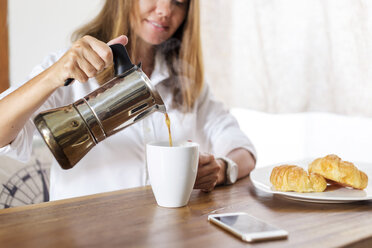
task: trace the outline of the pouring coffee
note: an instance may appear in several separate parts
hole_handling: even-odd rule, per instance
[[[166,114],[166,109],[163,101],[157,91],[141,68],[141,65],[133,65],[124,46],[120,44],[115,44],[110,46],[113,53],[115,74],[115,77],[97,89],[81,99],[69,105],[46,111],[40,113],[34,118],[34,122],[38,130],[49,148],[60,165],[64,169],[70,169],[78,162],[97,144],[108,137],[141,120],[157,110]],[[74,79],[67,79],[65,85],[68,85]]]

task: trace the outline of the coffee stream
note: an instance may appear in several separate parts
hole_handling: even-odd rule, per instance
[[[170,119],[167,113],[165,113],[165,118],[166,124],[168,128],[169,138],[169,146],[171,147],[173,146],[172,141],[171,131],[170,126]]]

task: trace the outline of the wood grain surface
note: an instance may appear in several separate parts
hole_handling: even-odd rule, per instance
[[[233,185],[221,187],[210,193],[204,193],[194,189],[189,203],[187,207],[170,209],[157,206],[150,187],[138,188],[88,196],[21,207],[0,210],[0,247],[186,247],[280,247],[372,247],[372,202],[368,201],[343,204],[326,204],[299,202],[291,200],[287,200],[256,190],[248,177]],[[207,221],[208,214],[232,212],[243,211],[288,231],[290,236],[285,240],[269,241],[252,244],[245,243],[213,224]]]

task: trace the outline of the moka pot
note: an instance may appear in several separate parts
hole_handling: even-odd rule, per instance
[[[159,94],[143,71],[140,66],[133,65],[124,46],[120,44],[116,44],[109,46],[112,50],[114,59],[115,77],[100,87],[83,98],[69,105],[46,111],[40,113],[34,118],[34,122],[38,130],[49,148],[60,165],[64,169],[70,169],[77,163],[97,144],[101,141],[127,127],[135,123],[156,111],[166,113],[166,108]],[[67,85],[74,79],[67,79],[65,85]]]

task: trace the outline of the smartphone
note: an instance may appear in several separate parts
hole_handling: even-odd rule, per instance
[[[229,231],[235,235],[239,237],[244,241],[249,242],[253,242],[266,240],[281,239],[288,237],[288,232],[266,223],[246,213],[243,212],[239,213],[231,213],[217,214],[209,215],[208,218],[209,221]]]

